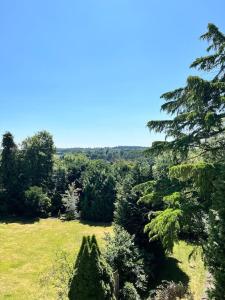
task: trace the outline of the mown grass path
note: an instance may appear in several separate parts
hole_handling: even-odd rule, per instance
[[[95,234],[101,248],[104,244],[103,238],[105,232],[111,232],[112,228],[108,225],[84,224],[75,221],[67,222],[63,222],[57,219],[42,219],[38,221],[29,223],[15,221],[1,222],[0,225],[0,299],[23,300],[31,300],[39,298],[40,288],[39,281],[40,275],[48,271],[52,264],[54,258],[57,252],[63,250],[68,252],[76,257],[78,251],[80,246],[83,235],[90,235]],[[52,299],[53,291],[49,291],[49,299]]]

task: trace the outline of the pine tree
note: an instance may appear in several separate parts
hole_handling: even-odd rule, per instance
[[[95,236],[89,236],[83,238],[82,244],[75,265],[74,275],[71,281],[68,296],[70,300],[114,300],[114,284],[112,271],[111,269],[102,256],[98,247],[97,241]]]

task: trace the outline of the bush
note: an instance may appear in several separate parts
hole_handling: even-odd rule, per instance
[[[120,286],[123,286],[127,282],[133,283],[137,289],[139,293],[143,293],[146,290],[147,278],[146,274],[144,270],[144,264],[143,259],[138,249],[135,245],[134,240],[134,236],[132,236],[125,230],[121,227],[115,224],[114,229],[114,235],[106,235],[106,246],[105,257],[107,261],[114,271],[118,271],[119,277]]]
[[[76,188],[75,183],[73,183],[68,186],[68,190],[66,190],[64,195],[62,197],[62,202],[65,208],[65,213],[63,216],[63,218],[69,221],[69,220],[73,220],[79,218],[78,207],[79,196],[78,191]]]
[[[181,283],[182,282],[176,283],[172,281],[163,281],[161,285],[160,284],[156,290],[155,295],[153,298],[150,299],[159,300],[170,300],[183,299],[185,296],[185,299],[193,300],[192,294],[188,291],[188,288]]]
[[[25,193],[25,212],[27,216],[32,217],[47,217],[49,213],[51,205],[51,201],[47,195],[47,194],[43,192],[42,188],[37,186],[33,186],[26,190]]]
[[[55,255],[55,257],[51,266],[48,272],[45,271],[40,277],[39,283],[41,288],[40,291],[40,295],[38,295],[37,299],[46,299],[46,294],[48,294],[49,289],[54,289],[56,295],[54,299],[59,300],[68,300],[69,284],[72,278],[73,274],[73,258],[71,254],[63,250],[58,250]]]
[[[120,299],[123,300],[140,300],[140,297],[137,292],[133,284],[129,282],[126,282],[121,292]]]

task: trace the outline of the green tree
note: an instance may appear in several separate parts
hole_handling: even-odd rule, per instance
[[[131,282],[136,288],[139,292],[143,294],[145,292],[147,283],[147,276],[145,272],[145,268],[144,264],[143,255],[135,244],[134,236],[131,236],[126,230],[119,226],[115,224],[113,235],[106,235],[106,250],[104,255],[107,261],[114,271],[118,271],[119,275],[119,283],[121,290],[126,282]]]
[[[224,135],[225,129],[224,123],[225,113],[225,36],[214,24],[208,24],[208,31],[201,38],[208,41],[209,45],[207,49],[209,55],[196,59],[191,66],[207,72],[212,71],[212,76],[206,80],[197,76],[192,76],[188,77],[186,86],[164,94],[162,96],[166,102],[160,108],[172,117],[167,120],[151,120],[148,124],[149,129],[158,132],[163,132],[169,140],[165,141],[154,142],[149,152],[157,154],[168,151],[172,153],[177,160],[178,165],[171,168],[170,175],[184,182],[184,187],[182,190],[183,201],[178,201],[171,195],[164,199],[168,207],[157,213],[147,226],[151,238],[159,237],[171,251],[173,241],[177,239],[177,233],[179,232],[180,224],[186,214],[181,204],[189,199],[194,199],[199,205],[195,207],[204,213],[204,218],[205,231],[209,227],[208,236],[208,245],[205,249],[205,255],[207,264],[214,278],[214,287],[211,292],[213,299],[224,299],[224,265],[225,257],[224,246],[225,218],[222,200],[223,190],[223,175],[219,172],[215,173],[215,169],[223,168],[225,143]],[[189,213],[192,214],[195,210],[189,206]],[[166,224],[168,230],[162,226]]]
[[[74,182],[73,184],[69,184],[68,189],[67,189],[62,197],[62,202],[65,208],[65,218],[68,220],[73,220],[78,218],[79,217],[78,208],[79,194]]]
[[[46,131],[42,131],[29,138],[22,142],[23,162],[24,171],[27,181],[27,186],[41,186],[45,188],[50,188],[52,179],[53,169],[53,157],[55,150],[53,139],[51,135]]]
[[[210,210],[209,217],[209,235],[206,246],[206,262],[210,272],[213,276],[213,288],[209,291],[210,299],[225,299],[224,286],[225,288],[225,207],[224,203],[225,187],[225,165],[216,172],[218,177],[214,184],[215,185],[214,190],[212,197],[212,206]]]
[[[3,136],[2,144],[1,163],[1,181],[3,189],[6,199],[6,205],[10,212],[16,212],[18,208],[19,203],[18,202],[19,190],[20,192],[19,185],[19,180],[18,157],[18,150],[13,138],[12,134],[10,132],[6,132]]]
[[[29,188],[29,189],[25,191],[25,199],[24,203],[25,207],[25,214],[30,217],[47,217],[50,211],[51,204],[51,200],[49,198],[46,193],[44,193],[41,187],[34,186],[30,187]]]
[[[148,234],[144,232],[144,227],[148,222],[149,206],[139,202],[139,198],[143,194],[139,191],[143,189],[137,187],[142,187],[146,183],[139,183],[143,180],[149,179],[153,180],[152,176],[152,172],[147,171],[148,177],[143,176],[140,181],[140,176],[136,176],[137,173],[140,174],[140,171],[136,172],[137,168],[136,166],[134,174],[132,171],[117,183],[117,192],[115,205],[114,218],[114,222],[118,225],[124,228],[129,234],[134,235],[134,241],[135,245],[141,252],[143,256],[144,261],[145,271],[148,275],[149,281],[152,281],[153,277],[157,276],[158,267],[164,259],[164,250],[160,241],[159,240],[155,240],[149,243],[149,239]],[[148,166],[143,169],[147,170]]]
[[[70,284],[69,292],[68,296],[70,300],[115,300],[114,293],[114,284],[112,270],[106,262],[101,254],[95,237],[88,237],[83,239],[80,251],[78,255],[77,260],[75,264],[75,268],[73,277]]]
[[[188,77],[186,86],[164,94],[161,96],[166,102],[160,108],[173,118],[166,120],[152,120],[148,122],[149,129],[158,132],[164,132],[166,136],[172,138],[170,141],[159,142],[155,142],[150,150],[152,152],[157,152],[170,149],[175,152],[179,151],[184,157],[188,155],[188,150],[192,148],[200,149],[201,153],[216,151],[224,147],[224,141],[223,134],[225,130],[224,126],[225,108],[224,104],[225,88],[225,69],[224,65],[225,57],[225,37],[214,24],[209,24],[207,33],[202,35],[202,39],[206,39],[210,44],[207,51],[213,51],[210,55],[196,59],[191,66],[204,71],[214,71],[214,77],[210,80],[205,80],[196,76],[192,76]]]
[[[61,160],[61,161],[67,172],[67,179],[69,183],[71,183],[75,182],[77,188],[82,188],[82,176],[86,169],[89,163],[89,159],[83,154],[66,154]]]
[[[113,218],[114,205],[115,199],[115,179],[111,173],[111,167],[108,162],[98,161],[91,161],[83,175],[82,178],[83,189],[80,200],[81,218],[87,220],[91,221],[106,222],[111,222]]]

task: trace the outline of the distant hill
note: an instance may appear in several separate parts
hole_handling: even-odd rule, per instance
[[[68,153],[81,153],[86,155],[91,159],[103,159],[109,161],[113,161],[121,159],[130,160],[134,160],[143,156],[143,152],[147,149],[147,147],[135,146],[117,146],[115,147],[107,147],[85,148],[78,147],[70,148],[57,148],[57,151],[56,149],[58,155],[62,156]]]

